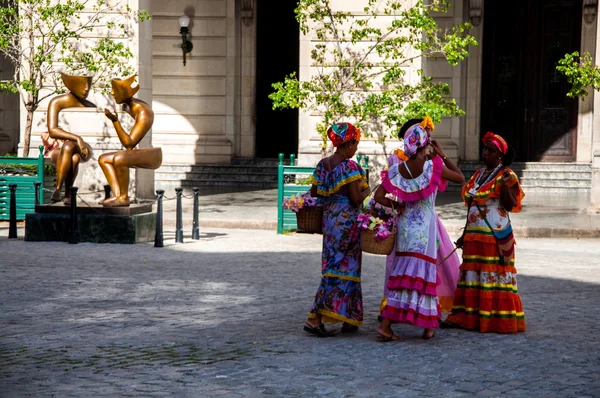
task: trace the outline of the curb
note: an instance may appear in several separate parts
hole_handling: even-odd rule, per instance
[[[242,220],[211,220],[201,219],[199,222],[199,228],[211,228],[234,229],[263,230],[272,230],[276,233],[277,227],[277,221]],[[163,222],[163,227],[172,228],[176,227],[174,220],[169,220],[169,222]],[[190,226],[186,224],[183,229],[189,228]]]
[[[549,227],[518,227],[512,227],[516,237],[539,238],[600,238],[600,229],[596,228],[571,228]],[[206,228],[240,229],[259,230],[271,230],[276,233],[277,227],[277,221],[243,220],[204,220],[199,221],[199,228]],[[453,235],[458,236],[462,234],[464,224],[457,225],[453,225],[448,222],[450,220],[442,220],[449,235]],[[164,226],[175,228],[175,223],[165,223]]]

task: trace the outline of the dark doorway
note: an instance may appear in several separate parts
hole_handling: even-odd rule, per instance
[[[516,150],[518,161],[575,161],[578,102],[565,96],[569,87],[563,75],[556,71],[557,61],[569,52],[580,50],[582,0],[489,0],[484,2],[485,6],[484,14],[483,65],[481,135],[488,131],[493,131],[505,137]]]
[[[295,18],[296,1],[273,1],[257,0],[257,73],[256,96],[256,156],[263,158],[277,158],[278,153],[285,153],[286,158],[291,154],[297,154],[298,146],[298,110],[272,110],[272,101],[267,96],[273,92],[272,84],[279,81],[283,81],[285,76],[299,71],[299,26]]]

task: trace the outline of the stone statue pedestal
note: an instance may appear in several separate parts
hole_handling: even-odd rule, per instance
[[[82,206],[77,206],[77,212],[79,235],[79,242],[110,243],[132,244],[153,241],[155,236],[156,220],[156,213],[152,211],[152,204],[133,204],[127,207],[104,207],[100,205]],[[62,203],[47,205],[40,205],[35,207],[35,213],[26,214],[25,241],[56,241],[69,242],[71,234],[70,206],[66,206]]]

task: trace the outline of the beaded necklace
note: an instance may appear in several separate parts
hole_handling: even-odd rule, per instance
[[[500,162],[490,173],[483,183],[479,184],[484,174],[485,170],[484,169],[486,168],[482,168],[480,174],[477,179],[473,187],[469,190],[467,194],[471,197],[475,197],[479,189],[489,183],[492,179],[496,177],[497,174],[503,166]]]

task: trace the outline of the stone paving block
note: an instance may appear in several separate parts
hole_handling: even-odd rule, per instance
[[[277,235],[270,231],[203,230],[201,241],[179,244],[166,240],[166,248],[156,249],[146,243],[135,246],[22,242],[0,238],[0,342],[0,378],[8,396],[139,396],[314,397],[316,389],[328,396],[456,397],[490,393],[519,397],[550,395],[569,397],[600,396],[598,353],[600,342],[593,337],[600,317],[596,309],[600,283],[600,248],[596,240],[518,239],[517,254],[520,293],[524,304],[528,331],[518,335],[483,334],[456,330],[440,330],[436,339],[426,342],[420,339],[421,329],[405,325],[394,325],[394,330],[405,338],[401,342],[384,344],[374,341],[386,257],[365,254],[363,258],[363,295],[366,322],[357,335],[320,340],[304,333],[301,328],[319,282],[321,236]]]

